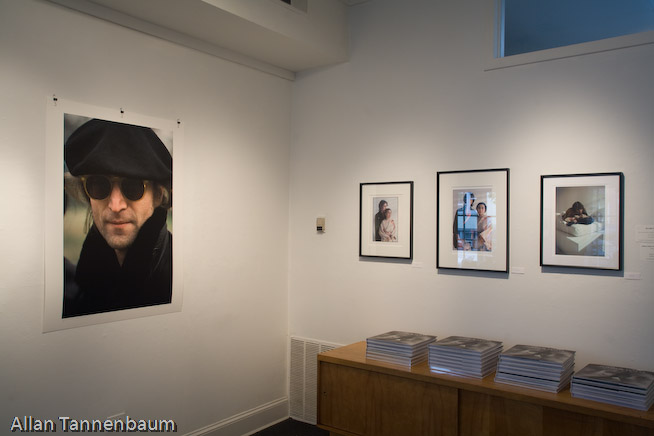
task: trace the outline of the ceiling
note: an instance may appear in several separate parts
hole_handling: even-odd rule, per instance
[[[299,12],[281,1],[273,0],[248,0],[248,4],[240,0],[48,0],[54,3],[216,56],[288,79],[293,81],[295,72],[347,61],[347,8],[371,0],[308,0],[308,12]]]

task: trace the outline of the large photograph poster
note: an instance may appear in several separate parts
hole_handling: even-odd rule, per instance
[[[181,310],[181,287],[179,237],[173,231],[173,184],[175,188],[175,208],[179,209],[179,161],[182,137],[181,123],[60,100],[52,99],[48,104],[46,188],[46,273],[44,331],[48,331],[177,311]]]

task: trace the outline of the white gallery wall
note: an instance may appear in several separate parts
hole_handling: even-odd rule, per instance
[[[439,336],[459,335],[501,340],[508,347],[519,343],[575,349],[578,369],[591,362],[654,370],[654,261],[643,260],[635,236],[636,225],[654,224],[654,203],[650,200],[654,179],[654,44],[486,72],[484,61],[491,46],[486,32],[489,18],[478,1],[376,0],[350,8],[350,62],[300,74],[294,85],[292,109],[290,248],[290,335],[345,344],[390,330],[408,330]],[[619,172],[625,173],[624,273],[539,267],[540,175]],[[510,168],[510,267],[517,273],[503,274],[436,270],[436,172],[490,168]],[[359,182],[414,181],[414,262],[359,259]],[[325,215],[327,232],[316,233],[315,219]]]
[[[0,214],[0,426],[7,430],[14,416],[98,418],[124,413],[136,418],[175,419],[181,435],[209,426],[218,434],[238,435],[287,416],[288,216],[291,82],[233,64],[40,0],[0,0],[0,176],[0,194],[4,201]],[[55,94],[62,99],[172,120],[181,119],[185,132],[184,164],[174,170],[183,172],[184,188],[184,210],[174,211],[184,216],[185,227],[172,230],[184,238],[183,312],[46,333],[42,333],[44,266],[45,178],[46,98]]]

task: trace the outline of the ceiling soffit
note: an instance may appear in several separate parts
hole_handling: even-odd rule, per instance
[[[347,5],[338,0],[308,0],[307,13],[299,11],[278,0],[166,0],[48,0],[54,3],[148,34],[219,57],[291,80],[300,71],[347,61]],[[349,3],[358,3],[362,0],[348,0]]]

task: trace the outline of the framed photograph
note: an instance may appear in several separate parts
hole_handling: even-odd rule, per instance
[[[183,200],[181,183],[183,129],[180,122],[131,113],[118,109],[105,108],[49,97],[47,104],[45,239],[45,278],[43,332],[51,331],[180,311],[182,299],[182,242],[180,234],[182,215],[172,211],[179,210]],[[173,206],[173,184],[176,192]]]
[[[509,224],[509,169],[477,170],[437,172],[437,268],[487,271],[508,272],[509,260],[508,228]]]
[[[622,270],[622,255],[623,173],[610,173],[559,175],[541,175],[541,242],[540,265],[615,270]]]
[[[413,245],[413,181],[402,182],[360,183],[360,230],[359,253],[360,257],[374,257],[412,259]]]

